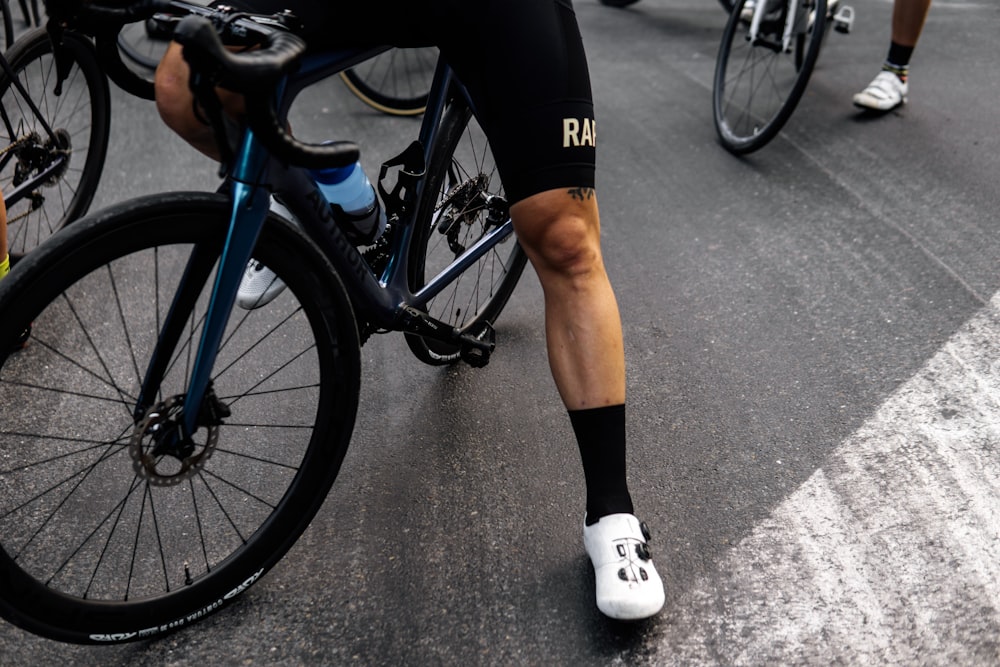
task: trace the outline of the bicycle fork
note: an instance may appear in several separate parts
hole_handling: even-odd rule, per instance
[[[776,52],[791,53],[794,46],[793,40],[798,35],[811,29],[814,10],[807,12],[802,0],[788,0],[782,34],[781,43],[761,37],[761,25],[771,5],[767,0],[759,0],[755,5],[746,39],[756,46],[763,46]],[[840,0],[831,0],[827,7],[827,13],[837,32],[848,34],[852,30],[854,21],[854,10],[851,6],[840,4]]]
[[[211,386],[211,374],[243,273],[267,214],[269,192],[258,184],[264,180],[265,153],[251,132],[247,132],[233,176],[229,230],[220,254],[217,249],[198,246],[193,249],[162,327],[133,412],[134,421],[148,428],[154,443],[153,456],[173,456],[183,461],[195,450],[192,436],[200,426],[216,426],[229,414],[228,408],[215,396]],[[186,393],[182,398],[170,397],[157,403],[161,383],[195,304],[216,263],[218,258],[218,268]]]

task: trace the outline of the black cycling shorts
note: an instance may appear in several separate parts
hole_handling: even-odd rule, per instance
[[[388,44],[401,47],[437,46],[470,93],[479,120],[489,139],[508,197],[512,203],[552,188],[594,187],[596,133],[591,88],[584,50],[571,0],[356,0],[347,3],[324,0],[226,0],[222,3],[260,14],[289,9],[303,20],[310,49]]]

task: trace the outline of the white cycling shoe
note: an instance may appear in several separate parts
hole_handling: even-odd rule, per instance
[[[895,73],[883,69],[864,90],[853,97],[853,104],[859,107],[879,111],[889,111],[907,102],[908,88],[908,83],[901,80]]]
[[[286,287],[285,283],[278,278],[275,273],[255,259],[251,259],[248,263],[237,294],[237,305],[244,309],[249,310],[261,307],[273,301]],[[288,209],[272,197],[269,203],[270,210],[282,217],[298,224],[298,222]]]
[[[261,307],[273,301],[286,287],[285,283],[277,277],[275,273],[255,259],[251,259],[248,263],[237,294],[237,303],[241,308],[249,310]]]
[[[649,533],[645,526],[632,514],[619,513],[605,516],[592,525],[584,527],[584,545],[594,567],[596,584],[596,601],[599,610],[608,617],[620,620],[637,620],[651,617],[660,611],[665,601],[665,594],[662,582],[652,562],[648,545]]]

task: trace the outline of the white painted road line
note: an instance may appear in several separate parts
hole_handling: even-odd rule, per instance
[[[721,561],[714,577],[700,581],[670,607],[681,611],[660,626],[656,664],[782,665],[793,664],[905,664],[974,665],[1000,664],[1000,294],[956,334],[914,377],[899,387],[874,416],[840,446],[828,462]]]

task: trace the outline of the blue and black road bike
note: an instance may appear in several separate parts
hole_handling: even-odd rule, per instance
[[[359,397],[360,345],[375,332],[400,331],[419,360],[432,364],[486,364],[494,345],[494,323],[526,265],[488,147],[460,83],[439,62],[418,139],[383,167],[379,187],[389,218],[388,231],[372,247],[355,248],[336,225],[308,170],[352,163],[359,154],[354,144],[305,145],[284,132],[287,109],[300,91],[370,57],[380,50],[306,53],[293,16],[240,16],[181,2],[145,1],[116,8],[64,0],[49,0],[48,12],[54,44],[80,29],[113,46],[119,26],[163,13],[182,17],[173,32],[190,64],[201,107],[218,130],[227,183],[219,193],[179,192],[153,195],[116,205],[68,226],[31,252],[0,286],[0,616],[30,631],[62,641],[89,643],[129,641],[172,631],[217,610],[263,576],[291,547],[318,510],[338,473],[352,434]],[[251,255],[273,270],[288,287],[268,305],[248,311],[233,305],[244,269]],[[241,92],[247,100],[248,127],[235,132],[223,118],[215,97],[216,86]],[[269,198],[280,198],[300,225],[269,212]],[[33,334],[25,350],[4,352],[28,324]],[[257,45],[238,54],[223,47],[223,41]],[[114,58],[118,48],[103,48],[104,58]],[[127,69],[105,64],[114,77]]]

